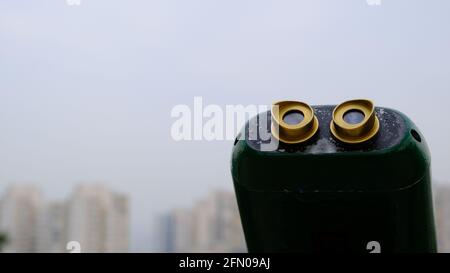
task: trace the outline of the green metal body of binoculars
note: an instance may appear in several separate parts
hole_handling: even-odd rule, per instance
[[[345,113],[338,117],[339,108],[334,106],[313,106],[309,114],[300,108],[300,124],[316,121],[317,126],[308,126],[314,134],[298,144],[287,137],[297,134],[308,135],[286,121],[279,123],[293,132],[293,135],[274,128],[274,110],[262,113],[247,123],[239,138],[235,141],[232,158],[232,175],[244,232],[249,252],[351,252],[374,253],[436,252],[436,245],[430,174],[430,155],[424,138],[410,119],[400,112],[390,109],[373,107],[371,126],[377,129],[371,138],[360,142],[346,140],[338,136],[339,121],[346,120]],[[347,131],[349,139],[357,133],[355,123],[342,124],[342,137]],[[257,129],[271,133],[270,139],[250,138],[249,134]],[[274,136],[278,136],[276,148],[269,150],[262,149],[262,144],[274,141]],[[360,129],[359,133],[369,134],[369,130]],[[313,118],[301,122],[313,112]],[[361,112],[363,120],[371,120]]]

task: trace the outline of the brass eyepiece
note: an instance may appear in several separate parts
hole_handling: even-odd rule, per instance
[[[319,126],[317,118],[312,107],[305,103],[296,101],[281,101],[273,104],[271,113],[272,117],[272,124],[271,129],[273,136],[282,142],[289,144],[296,144],[305,142],[314,136],[317,131]]]
[[[375,108],[372,101],[363,99],[356,100],[352,100],[342,103],[335,108],[333,112],[332,120],[330,127],[332,133],[339,141],[350,144],[357,144],[365,142],[373,138],[378,132],[380,125],[379,121],[375,113]]]

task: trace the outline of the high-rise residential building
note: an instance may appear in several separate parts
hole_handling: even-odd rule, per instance
[[[67,205],[67,241],[76,241],[80,243],[82,252],[127,252],[129,244],[129,232],[128,228],[129,220],[129,212],[128,197],[124,195],[113,192],[106,188],[100,185],[82,185],[77,187],[69,199]]]
[[[195,252],[201,252],[205,251],[212,252],[244,252],[246,251],[242,229],[236,200],[234,194],[226,191],[217,191],[212,193],[206,198],[198,202],[194,207],[192,211],[192,215],[193,223],[192,227],[193,233],[193,241],[192,250]]]
[[[175,209],[171,211],[171,212],[160,217],[159,228],[160,251],[165,252],[190,252],[192,248],[193,241],[192,234],[192,221],[191,214],[190,210],[184,209]]]
[[[162,248],[161,252],[245,252],[246,250],[244,238],[235,197],[232,193],[221,191],[217,191],[212,193],[204,199],[194,204],[193,208],[187,209],[180,209],[174,210],[159,219],[159,229]]]
[[[436,225],[438,246],[438,251],[445,253],[450,253],[450,186],[441,184],[435,184],[434,187],[435,214]]]
[[[129,251],[130,238],[129,237],[130,229],[129,231],[130,213],[129,200],[128,196],[121,194],[111,193],[110,202],[110,208],[106,210],[106,233],[105,248],[105,252],[125,252]]]
[[[30,253],[38,251],[38,236],[37,232],[39,225],[39,218],[44,202],[41,192],[35,187],[31,186],[16,186],[8,188],[1,201],[0,208],[0,233],[7,235],[7,243],[3,250],[4,252],[23,253]]]
[[[5,234],[7,238],[6,244],[3,248],[2,252],[42,252],[46,253],[57,252],[67,252],[67,244],[72,241],[80,242],[82,252],[127,252],[129,247],[129,210],[129,200],[127,196],[113,192],[103,186],[95,185],[83,185],[76,188],[69,199],[56,202],[46,202],[37,188],[29,186],[15,186],[8,189],[0,201],[0,234]]]
[[[43,253],[61,253],[66,251],[67,239],[66,240],[67,233],[66,229],[67,219],[67,204],[63,201],[58,202],[47,202],[43,207],[40,213],[38,221],[38,228],[37,232],[38,242],[38,252]]]
[[[166,213],[157,216],[155,230],[153,240],[155,243],[157,251],[167,253],[175,252],[174,237],[174,233],[173,215],[170,213]]]

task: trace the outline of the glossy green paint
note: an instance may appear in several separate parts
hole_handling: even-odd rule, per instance
[[[396,145],[387,149],[367,152],[350,151],[346,152],[317,154],[269,152],[259,151],[248,145],[247,141],[241,139],[235,143],[232,156],[232,174],[242,222],[249,252],[368,252],[368,242],[375,241],[379,243],[383,253],[426,252],[436,252],[436,242],[432,201],[429,151],[424,138],[419,142],[411,135],[411,129],[420,132],[410,119],[402,114],[406,130],[400,142]]]

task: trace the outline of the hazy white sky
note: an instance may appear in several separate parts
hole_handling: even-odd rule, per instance
[[[151,227],[154,215],[176,206],[184,206],[215,188],[232,189],[229,164],[232,142],[173,142],[170,137],[171,109],[177,103],[192,105],[194,96],[202,96],[206,104],[267,104],[279,99],[298,99],[314,104],[334,104],[350,98],[371,98],[379,105],[398,109],[410,116],[419,126],[429,142],[433,158],[433,172],[436,180],[450,183],[450,106],[450,2],[445,0],[422,1],[402,0],[382,0],[381,7],[368,6],[365,0],[336,1],[332,0],[225,0],[82,0],[81,6],[71,7],[63,0],[1,0],[0,7],[0,190],[13,183],[31,183],[40,185],[48,198],[64,198],[78,182],[102,181],[114,189],[131,194],[133,210],[133,250],[152,250]]]

